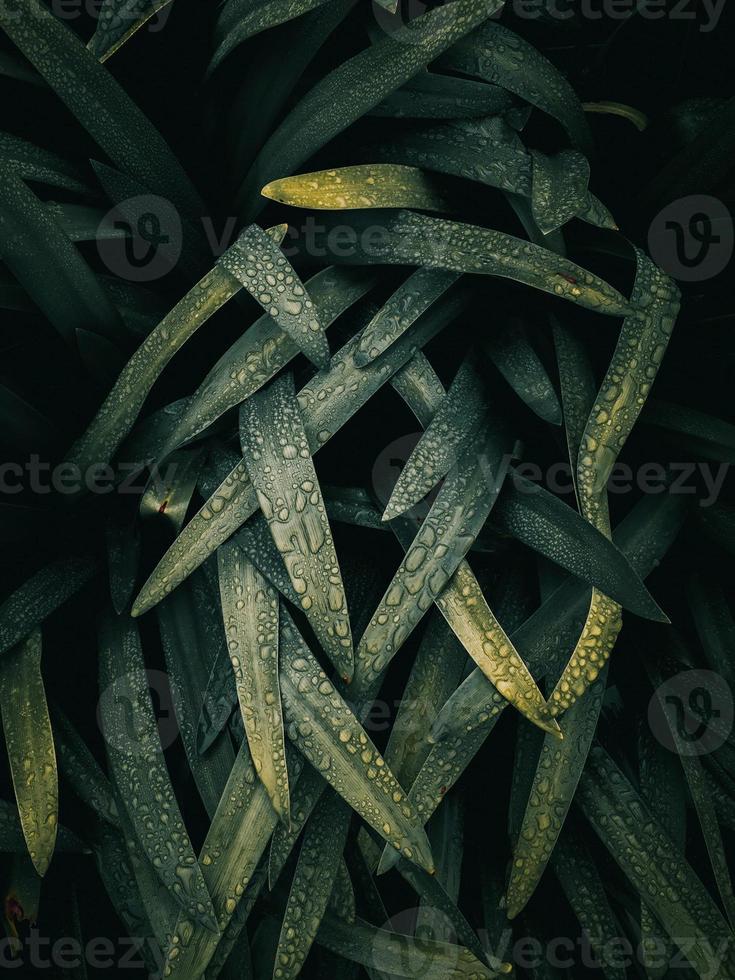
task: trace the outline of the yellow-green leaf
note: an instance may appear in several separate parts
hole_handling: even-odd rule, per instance
[[[448,211],[451,207],[440,189],[437,180],[416,167],[387,164],[366,164],[312,172],[279,179],[266,184],[261,191],[264,197],[292,206],[320,210],[338,210],[406,207],[434,211]]]
[[[53,736],[41,671],[41,632],[37,630],[0,660],[0,708],[5,739],[21,825],[31,860],[40,877],[45,875],[54,852],[58,826],[58,775]]]

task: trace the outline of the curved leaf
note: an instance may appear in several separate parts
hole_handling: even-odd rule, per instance
[[[577,465],[578,490],[583,516],[605,533],[609,533],[605,486],[616,460],[639,415],[664,355],[679,308],[679,293],[677,288],[640,250],[636,250],[637,272],[631,301],[639,310],[625,319],[613,357],[585,428]],[[609,657],[621,626],[619,605],[602,593],[593,590],[588,617],[576,646],[549,700],[551,711],[556,714],[568,709],[595,679]]]
[[[423,71],[407,81],[402,87],[392,92],[380,103],[371,110],[369,114],[375,116],[440,119],[444,118],[483,117],[495,115],[509,108],[513,104],[512,96],[498,87],[463,78]]]
[[[448,585],[435,600],[438,608],[479,669],[517,709],[542,728],[555,732],[559,731],[546,712],[546,703],[533,678],[492,612],[468,563],[462,560]],[[416,355],[393,380],[393,385],[423,425],[428,425],[445,397],[443,390],[432,367],[423,355]],[[397,520],[392,526],[404,548],[408,548],[414,536],[406,525]]]
[[[0,712],[21,825],[31,860],[39,876],[44,877],[54,852],[58,826],[58,775],[53,736],[41,671],[41,633],[37,630],[0,660]]]
[[[89,191],[89,184],[79,169],[59,155],[8,133],[0,132],[0,158],[5,166],[15,171],[25,180],[37,181],[68,190],[82,192]]]
[[[58,221],[51,212],[10,168],[3,168],[0,178],[0,256],[27,293],[68,343],[76,348],[76,330],[93,324],[97,331],[114,340],[123,334],[122,321],[101,285]]]
[[[554,66],[537,49],[511,30],[490,20],[467,37],[462,39],[438,61],[441,67],[466,74],[475,75],[516,95],[557,119],[565,129],[573,143],[589,157],[595,155],[592,138],[584,111],[572,87]]]
[[[472,542],[487,518],[498,494],[498,477],[503,449],[502,439],[490,441],[477,454],[468,450],[459,460],[455,471],[447,478],[423,523],[407,548],[404,559],[396,572],[361,639],[356,656],[374,676],[379,675],[398,651],[428,609],[442,594],[445,587],[460,565]],[[399,537],[404,540],[403,529]]]
[[[0,604],[0,654],[17,644],[92,579],[97,569],[97,563],[89,556],[58,559],[38,571],[28,579]]]
[[[528,341],[523,323],[517,318],[511,318],[506,323],[494,327],[484,340],[483,346],[497,368],[511,387],[536,415],[545,421],[558,425],[562,422],[562,412],[556,392],[536,352]]]
[[[564,893],[587,936],[601,965],[602,971],[607,980],[626,980],[626,969],[617,962],[614,955],[606,956],[607,950],[614,949],[615,940],[620,936],[620,930],[607,898],[603,883],[594,861],[583,841],[571,834],[563,834],[559,841],[552,857],[552,866]]]
[[[699,975],[726,975],[734,968],[731,934],[720,913],[701,883],[669,837],[656,821],[633,787],[601,746],[595,746],[590,753],[589,762],[578,791],[578,799],[586,817],[617,863],[647,901],[672,939],[683,946],[682,951]]]
[[[452,944],[414,938],[374,927],[360,920],[353,924],[347,924],[333,916],[326,916],[317,935],[317,942],[341,956],[389,976],[426,980],[482,980],[498,976],[498,972],[486,967],[468,950]],[[504,974],[511,972],[511,964],[502,964],[500,972]]]
[[[210,63],[208,71],[211,72],[222,63],[229,53],[246,40],[265,30],[303,15],[323,4],[327,0],[262,0],[256,3],[240,0],[231,0],[223,9],[217,32],[221,40]]]
[[[200,852],[199,867],[212,899],[219,930],[216,934],[198,927],[188,917],[180,916],[170,940],[163,969],[166,976],[201,977],[216,951],[220,934],[224,934],[254,876],[269,839],[277,822],[277,817],[264,786],[257,778],[247,745],[243,740],[223,794]],[[302,762],[289,760],[291,784],[296,792]]]
[[[72,448],[68,460],[80,467],[83,474],[90,466],[108,463],[130,431],[155,381],[173,356],[204,322],[239,291],[242,283],[226,269],[225,254],[219,263],[190,291],[179,302],[148,336],[130,359],[87,430]],[[280,241],[285,233],[285,226],[278,226],[269,232],[271,236]],[[235,243],[229,251],[235,253],[246,246],[247,242],[244,238]]]
[[[336,262],[351,264],[407,264],[446,269],[454,272],[497,276],[511,279],[600,313],[615,316],[631,313],[633,307],[619,292],[599,278],[561,256],[544,248],[495,230],[401,210],[389,215],[377,231],[369,223],[369,214],[352,216],[350,224],[350,247],[330,251],[330,219],[317,229],[314,238],[316,246]],[[366,234],[371,226],[374,234]]]
[[[120,169],[136,177],[153,193],[168,199],[184,213],[196,215],[203,213],[203,205],[180,164],[160,134],[105,68],[101,66],[73,32],[60,21],[38,0],[14,0],[0,9],[0,26],[34,66],[92,137]]]
[[[625,608],[642,617],[663,622],[668,620],[618,547],[607,537],[586,521],[573,509],[541,486],[526,479],[520,472],[513,470],[504,485],[492,514],[492,526],[502,533],[509,534],[586,582],[615,599]]]
[[[86,46],[102,63],[119,50],[128,40],[161,10],[169,5],[174,0],[105,0],[98,14],[95,32]]]

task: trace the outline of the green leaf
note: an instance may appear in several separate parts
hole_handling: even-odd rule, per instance
[[[262,148],[240,189],[239,202],[247,213],[258,213],[260,188],[273,179],[289,175],[325,144],[374,107],[458,39],[503,7],[502,0],[453,0],[453,2],[426,12],[341,64],[314,86],[291,111]]]
[[[735,672],[732,661],[731,652],[735,647],[735,622],[721,582],[712,573],[694,573],[689,582],[688,593],[689,603],[700,643],[711,667],[723,677],[731,689],[735,689]]]
[[[250,0],[230,0],[224,6],[216,27],[215,36],[219,42],[208,69],[210,73],[218,67],[230,52],[249,38],[263,31],[303,15],[323,4],[326,0],[261,0],[255,3]]]
[[[294,980],[299,974],[317,933],[336,883],[349,826],[351,811],[337,794],[329,791],[318,803],[307,825],[292,882],[276,951],[276,966],[273,973],[274,980]]]
[[[53,736],[41,671],[41,632],[36,629],[27,639],[5,655],[0,662],[0,712],[21,825],[31,860],[39,876],[45,875],[53,856],[58,828],[58,775]]]
[[[277,548],[282,557],[303,611],[323,648],[345,680],[351,680],[354,668],[351,630],[341,574],[323,501],[291,375],[286,374],[272,382],[269,387],[245,402],[240,409],[240,436],[246,467]]]
[[[607,664],[585,697],[574,703],[562,720],[563,742],[545,736],[520,830],[515,847],[507,893],[507,917],[513,919],[521,912],[534,892],[555,847],[573,799],[590,746],[594,737],[607,681]]]
[[[572,87],[551,62],[519,35],[494,21],[488,21],[470,35],[460,40],[437,62],[441,68],[479,77],[514,94],[557,119],[564,128],[575,146],[590,158],[594,155],[592,136],[582,107]]]
[[[94,325],[97,331],[114,340],[124,332],[117,312],[87,264],[51,212],[25,185],[12,168],[4,169],[0,182],[0,256],[27,293],[68,344],[76,348],[76,330]]]
[[[469,355],[462,362],[445,397],[409,457],[393,489],[382,519],[391,520],[408,510],[425,497],[434,486],[455,466],[461,453],[469,448],[471,442],[480,440],[483,436],[477,431],[487,413],[488,403],[475,358]]]
[[[408,277],[388,299],[363,330],[360,336],[359,350],[354,358],[359,366],[365,366],[381,354],[410,328],[422,314],[454,284],[459,278],[458,274],[440,269],[419,268]]]
[[[371,223],[369,212],[350,216],[350,247],[330,250],[330,234],[335,219],[328,219],[316,229],[314,236],[315,247],[323,251],[332,261],[350,264],[406,264],[446,269],[450,271],[508,278],[600,313],[615,316],[631,313],[632,307],[620,293],[604,281],[561,256],[544,248],[495,230],[401,210],[389,215],[378,229]],[[341,217],[340,223],[343,228],[346,222]]]
[[[545,421],[558,425],[562,423],[562,412],[557,395],[540,359],[528,340],[523,322],[514,317],[502,324],[494,327],[483,341],[483,347],[509,385],[533,412]]]
[[[45,183],[52,186],[82,193],[89,191],[89,184],[80,169],[57,154],[8,133],[0,132],[0,158],[6,168],[16,172],[22,179]]]
[[[531,197],[532,213],[541,231],[547,234],[559,228],[586,209],[589,195],[588,187],[590,175],[589,162],[583,154],[575,150],[563,150],[552,156],[532,150],[532,192]]]
[[[318,373],[297,395],[311,454],[324,445],[352,416],[413,354],[416,348],[425,343],[464,309],[466,297],[448,296],[445,301],[434,305],[412,331],[368,367],[360,368],[354,360],[359,339],[354,338],[333,356],[328,370]],[[257,496],[247,476],[244,460],[238,464],[189,523],[162,559],[145,584],[133,608],[133,616],[147,611],[184,579],[210,555],[258,509]]]
[[[735,426],[725,421],[694,409],[658,399],[648,399],[641,416],[641,424],[653,427],[655,431],[669,437],[672,443],[681,452],[691,453],[695,458],[700,457],[730,464],[735,463]]]
[[[422,942],[433,940],[454,943],[468,951],[484,966],[488,963],[489,959],[477,936],[456,904],[454,899],[450,897],[437,876],[431,876],[409,864],[403,859],[399,859],[398,872],[420,897],[420,904],[414,933],[417,941]],[[439,818],[450,810],[447,800],[437,814]],[[490,961],[491,970],[499,972],[502,965],[499,961]]]
[[[584,842],[574,833],[563,833],[552,856],[552,867],[565,895],[585,933],[589,938],[597,960],[601,963],[602,971],[607,980],[626,980],[626,968],[618,963],[614,955],[607,955],[608,951],[614,949],[614,944],[621,932],[607,898],[602,879],[593,859]]]
[[[477,451],[469,449],[460,458],[454,471],[447,477],[428,514],[408,546],[403,561],[397,570],[360,641],[356,656],[367,676],[380,674],[410,635],[433,601],[441,596],[444,588],[460,565],[471,544],[485,521],[497,497],[500,465],[504,447],[504,433],[489,441]],[[405,540],[402,529],[399,538]]]
[[[173,2],[173,0],[104,0],[98,13],[95,32],[86,46],[102,63],[114,54],[139,30],[163,9]]]
[[[154,957],[159,958],[177,918],[178,903],[161,879],[140,842],[137,830],[122,800],[119,787],[115,782],[116,801],[120,820],[122,838],[127,852],[128,863],[134,879],[134,885],[145,913],[150,932],[155,940]]]
[[[494,116],[509,108],[513,102],[512,97],[501,88],[468,79],[426,71],[422,71],[408,81],[400,88],[388,94],[385,99],[371,110],[369,115],[403,118],[428,118],[432,119]]]
[[[4,600],[0,607],[0,653],[3,653],[20,642],[58,608],[90,581],[97,570],[96,562],[89,556],[82,556],[57,559],[34,574]]]
[[[201,572],[157,606],[157,617],[176,719],[189,766],[198,791],[208,815],[213,816],[225,787],[235,756],[229,740],[221,737],[201,753],[197,744],[197,727],[204,700],[209,671],[215,666],[220,646],[224,647],[219,606],[210,596]]]
[[[585,350],[578,336],[567,323],[554,316],[551,319],[560,385],[564,424],[568,455],[576,495],[577,491],[577,460],[587,422],[595,400],[597,389],[593,371]]]
[[[541,165],[547,170],[552,164],[540,153],[541,163],[534,165],[536,151],[528,150],[511,123],[511,113],[474,119],[459,120],[440,124],[413,126],[400,133],[391,133],[379,142],[370,143],[360,155],[389,163],[416,166],[424,170],[460,177],[522,197],[533,217],[532,205],[535,193],[538,212],[546,234],[540,228],[538,244],[551,246],[550,238],[556,227],[574,217],[591,224],[615,230],[617,226],[609,211],[586,188],[582,194],[577,186],[566,186],[566,174],[562,172],[562,187],[554,189],[554,196],[542,196],[536,172]],[[578,170],[584,158],[577,151],[562,151],[573,154]]]
[[[640,725],[638,746],[639,768],[639,782],[641,795],[655,817],[677,846],[679,853],[684,854],[686,842],[686,790],[680,764],[676,757],[652,734],[647,722]],[[673,945],[668,937],[661,935],[662,931],[648,904],[643,900],[641,904],[641,948],[644,965],[651,980],[662,980],[674,955]]]
[[[643,895],[668,933],[700,976],[731,972],[733,968],[731,933],[705,889],[674,843],[656,821],[636,791],[602,747],[595,745],[590,754],[589,761],[579,787],[577,798],[588,820],[615,860],[637,890]]]
[[[713,504],[706,508],[700,508],[696,514],[696,518],[704,534],[717,545],[730,553],[735,555],[735,507],[728,503]]]
[[[548,716],[546,703],[533,678],[492,612],[468,563],[461,561],[447,587],[434,600],[455,634],[479,668],[507,699],[533,722],[546,730],[556,731],[557,727]],[[423,355],[416,355],[393,380],[393,385],[423,426],[428,425],[446,396],[431,365]],[[415,535],[404,522],[394,521],[392,527],[407,550]],[[497,466],[494,471],[495,478],[499,479]]]
[[[691,753],[691,747],[680,732],[679,724],[668,711],[664,683],[680,672],[680,666],[675,659],[665,653],[657,655],[655,664],[651,657],[643,658],[659,705],[661,715],[666,719],[671,737],[679,757],[705,842],[715,880],[727,918],[731,926],[735,920],[735,897],[715,807],[706,785],[703,767],[699,758]]]
[[[89,806],[98,817],[114,827],[119,827],[120,819],[112,786],[84,741],[63,712],[57,706],[53,706],[52,711],[55,749],[62,775],[69,783],[80,800]]]
[[[23,854],[27,854],[27,844],[25,839],[16,804],[0,799],[0,852]],[[89,854],[89,848],[71,831],[62,825],[58,829],[55,849],[55,853]]]
[[[117,915],[130,935],[153,938],[152,931],[131,864],[126,844],[121,834],[104,821],[100,821],[94,829],[92,844],[95,863],[103,887]]]
[[[60,21],[38,0],[11,0],[0,10],[0,25],[115,165],[147,186],[150,192],[168,199],[185,214],[196,215],[203,213],[203,205],[181,166],[160,134],[105,68],[100,65],[75,34]]]
[[[279,818],[287,824],[290,820],[289,788],[284,729],[280,697],[278,666],[279,623],[277,594],[248,560],[236,542],[230,541],[218,550],[219,583],[223,618],[228,649],[236,684],[237,694],[252,759],[259,778],[263,783]]]
[[[277,817],[264,786],[257,778],[247,744],[242,742],[223,794],[200,853],[199,865],[212,899],[220,932],[224,933],[255,874],[256,870],[277,822]],[[164,968],[166,976],[201,977],[216,951],[219,936],[198,927],[186,917],[179,917],[168,948]],[[289,759],[290,783],[297,792],[301,761],[297,758],[294,765]]]
[[[228,115],[228,128],[232,159],[232,173],[239,175],[245,173],[281,117],[296,85],[322,47],[352,10],[358,0],[328,0],[310,12],[280,28],[277,44],[259,44],[251,46],[246,61],[238,65],[239,88]],[[290,56],[284,60],[283,53],[286,49]]]
[[[162,456],[167,455],[175,447],[194,438],[231,408],[247,399],[271,379],[298,354],[299,348],[289,335],[279,328],[267,313],[254,322],[215,364],[190,400],[180,422],[170,437]],[[321,323],[327,328],[373,287],[375,277],[360,270],[327,268],[318,273],[305,284],[312,301],[318,309]]]
[[[419,939],[377,928],[359,920],[354,924],[347,924],[332,916],[326,916],[317,935],[317,942],[341,956],[388,976],[410,978],[414,980],[479,980],[498,976],[498,972],[487,967],[468,950],[452,944]],[[510,973],[511,964],[503,964],[500,973]]]
[[[193,496],[204,460],[201,448],[190,450],[181,450],[171,455],[167,460],[164,471],[154,468],[150,479],[140,500],[139,510],[141,518],[145,521],[154,521],[170,530],[174,536],[180,531]]]
[[[673,282],[658,269],[640,250],[636,249],[637,272],[631,301],[638,310],[625,319],[615,351],[584,431],[577,464],[577,483],[582,515],[605,534],[609,534],[606,489],[608,479],[619,454],[639,415],[662,360],[679,310],[679,291]],[[622,624],[619,605],[599,591],[593,590],[588,616],[577,644],[549,699],[550,708],[554,714],[567,710],[595,679],[610,655]]]
[[[268,863],[268,872],[269,888],[273,890],[300,835],[324,792],[328,789],[328,785],[317,769],[306,766],[292,795],[291,823],[289,827],[280,822],[276,827],[271,840]]]
[[[502,533],[510,535],[611,597],[638,616],[662,622],[668,621],[626,558],[615,544],[569,506],[538,484],[526,479],[520,472],[513,470],[504,485],[492,514],[492,526]]]
[[[390,766],[401,784],[410,787],[431,750],[428,737],[437,713],[462,680],[468,660],[466,652],[436,609],[430,613],[418,651],[402,695],[397,715],[392,726],[385,754],[386,763]]]
[[[278,247],[287,227],[279,226],[279,239],[252,224],[239,235],[237,247],[228,249],[219,260],[219,264],[231,275],[240,282],[304,354],[319,368],[327,368],[330,358],[329,346],[319,313],[298,276]]]
[[[178,303],[148,336],[130,359],[87,430],[72,448],[67,459],[79,467],[84,474],[91,466],[109,463],[134,424],[154,383],[174,355],[211,316],[240,290],[241,282],[227,270],[224,263],[226,252],[219,263],[191,290]],[[285,227],[279,225],[269,233],[280,241],[285,233]],[[245,247],[246,241],[238,240],[229,251],[236,252]]]
[[[163,755],[137,630],[131,619],[119,619],[108,615],[100,632],[100,715],[110,767],[134,832],[159,877],[178,904],[196,921],[216,933],[218,927],[214,909],[178,806]]]
[[[162,266],[171,265],[170,272],[189,286],[198,281],[212,263],[211,249],[201,230],[203,224],[187,214],[171,208],[167,201],[152,197],[149,188],[134,177],[97,160],[90,160],[91,167],[105,195],[114,207],[107,214],[100,232],[111,236],[116,229],[128,237],[136,232],[146,238],[145,228],[150,227],[157,244],[172,246],[170,252],[161,254]],[[167,311],[164,307],[156,321]],[[146,224],[158,220],[158,225]],[[141,205],[148,210],[141,213]],[[175,252],[179,253],[174,262]]]
[[[480,670],[475,669],[444,705],[434,726],[432,736],[437,741],[408,795],[424,819],[428,818],[483,744],[507,703]],[[520,627],[511,631],[511,639],[516,648],[522,651],[532,670],[541,674],[548,667],[548,650],[563,646],[575,634],[584,618],[587,605],[587,589],[571,577]],[[654,568],[675,539],[683,519],[684,503],[676,494],[663,497],[644,498],[616,530],[619,545],[643,578]],[[553,758],[554,749],[565,750],[575,742],[568,737],[572,733],[568,719],[564,727],[565,739],[561,744],[547,736],[548,758]],[[575,762],[578,771],[584,763],[584,753]],[[560,764],[570,758],[565,751],[558,756]],[[572,782],[571,772],[557,777]],[[386,854],[380,866],[385,867]]]
[[[503,115],[492,114],[482,118],[439,124],[411,126],[402,132],[390,133],[364,151],[374,159],[414,166],[430,171],[461,178],[515,193],[530,199],[532,186],[532,158],[518,134]],[[490,86],[482,86],[488,92],[499,91]]]
[[[281,689],[288,736],[311,763],[343,798],[393,847],[408,859],[433,872],[433,863],[427,838],[395,777],[353,713],[328,679],[301,638],[286,611],[282,609],[281,632]]]

